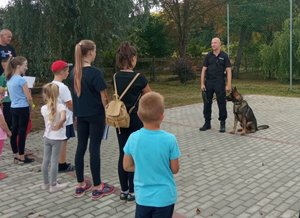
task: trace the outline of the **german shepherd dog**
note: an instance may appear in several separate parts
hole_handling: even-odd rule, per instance
[[[236,87],[234,87],[229,95],[225,96],[227,101],[232,101],[233,103],[234,123],[233,130],[229,133],[234,134],[236,133],[237,123],[240,122],[241,129],[237,131],[241,131],[241,135],[244,135],[249,133],[253,133],[259,130],[266,129],[270,127],[267,125],[263,125],[257,126],[257,121],[251,108],[248,104],[246,100],[244,100],[242,95],[237,91]]]

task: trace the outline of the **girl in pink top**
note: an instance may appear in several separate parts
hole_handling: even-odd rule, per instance
[[[11,136],[11,132],[8,127],[6,122],[5,121],[2,110],[2,104],[0,107],[0,156],[1,158],[3,148],[4,146],[4,142],[8,135],[9,137]],[[3,100],[5,89],[3,93],[2,91],[4,90],[0,89],[0,102],[1,102],[2,98]],[[4,179],[6,176],[6,174],[2,172],[0,172],[0,180]]]

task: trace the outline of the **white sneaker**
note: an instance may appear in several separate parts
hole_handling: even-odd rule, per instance
[[[49,184],[42,184],[41,187],[42,190],[49,190]]]
[[[59,191],[65,188],[69,185],[69,182],[65,183],[56,183],[56,185],[54,186],[50,186],[49,191],[51,193]]]

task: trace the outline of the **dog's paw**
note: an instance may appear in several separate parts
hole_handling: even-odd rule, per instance
[[[235,134],[235,130],[233,130],[228,133],[232,134]]]
[[[244,136],[246,135],[246,132],[241,132],[241,135]]]

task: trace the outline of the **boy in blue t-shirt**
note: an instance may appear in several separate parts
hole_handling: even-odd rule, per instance
[[[135,216],[136,218],[143,217],[171,218],[174,210],[174,206],[177,197],[175,181],[173,175],[179,171],[179,161],[180,153],[176,138],[174,135],[165,131],[160,129],[161,122],[164,118],[164,102],[163,98],[159,93],[153,92],[149,92],[142,96],[139,102],[138,115],[144,126],[143,128],[131,134],[124,148],[124,153],[123,166],[125,171],[131,172],[135,171],[134,178],[134,186],[136,197],[136,211]]]

